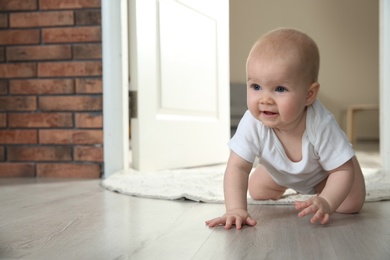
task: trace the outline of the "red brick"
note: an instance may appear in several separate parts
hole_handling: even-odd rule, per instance
[[[0,3],[0,11],[6,11],[25,10],[36,10],[37,8],[37,0],[1,0]]]
[[[5,48],[4,47],[0,47],[0,62],[4,62],[5,60]]]
[[[8,127],[7,126],[7,114],[5,113],[0,113],[0,128]]]
[[[82,44],[74,45],[73,48],[73,55],[74,59],[78,60],[87,59],[101,59],[102,57],[102,46],[99,42],[99,44]]]
[[[76,93],[91,94],[98,94],[102,93],[102,80],[101,78],[97,78],[93,79],[89,78],[88,79],[82,78],[84,79],[76,79]]]
[[[74,160],[77,161],[100,162],[103,162],[103,147],[87,146],[75,146],[74,151]]]
[[[37,104],[36,97],[32,96],[0,96],[0,111],[32,111],[37,109]]]
[[[9,127],[14,128],[48,128],[69,127],[73,127],[73,118],[72,113],[8,113],[9,121]]]
[[[67,45],[51,45],[49,46],[25,46],[11,47],[7,48],[7,57],[8,61],[18,61],[39,60],[62,60],[71,59],[72,55],[71,46]]]
[[[0,146],[0,161],[5,161],[5,147],[4,146]],[[1,174],[0,172],[0,176],[1,178]]]
[[[10,146],[7,150],[7,159],[10,161],[72,161],[72,147],[57,146],[59,147],[51,146]]]
[[[102,96],[42,96],[39,100],[39,108],[43,111],[91,111],[102,110]]]
[[[0,130],[0,144],[35,144],[38,142],[37,135],[37,130]]]
[[[63,77],[70,76],[68,77],[75,76],[102,76],[102,63],[99,61],[95,61],[91,62],[54,62],[38,63],[38,77]]]
[[[0,28],[7,28],[8,26],[8,14],[0,13]]]
[[[103,144],[103,134],[102,130],[39,130],[39,139],[41,144]]]
[[[43,177],[66,178],[100,178],[101,173],[100,165],[96,164],[80,164],[74,163],[76,164],[64,163],[41,163],[37,165],[37,177]]]
[[[1,30],[0,33],[0,45],[10,45],[29,44],[36,44],[40,43],[40,34],[39,30],[35,29],[30,29],[32,30]]]
[[[10,80],[10,94],[21,94],[25,95],[34,94],[70,94],[74,93],[74,79],[34,79],[30,80]]]
[[[76,113],[76,127],[79,128],[102,128],[103,126],[103,118],[102,113]]]
[[[90,8],[99,8],[101,5],[101,0],[65,0],[67,1],[61,0],[40,0],[40,8],[41,10],[54,9],[69,9]]]
[[[5,64],[0,64],[0,78],[19,78],[32,77],[36,76],[37,72],[37,67],[35,63],[19,63],[11,64],[13,63]]]
[[[10,13],[10,27],[13,28],[41,27],[52,26],[56,26],[73,25],[74,21],[73,12],[71,11],[55,11],[51,12],[32,12]]]
[[[0,95],[7,95],[8,93],[8,81],[0,80]]]
[[[101,25],[101,11],[99,10],[83,10],[79,11],[76,11],[75,14],[75,24],[78,25]]]
[[[101,28],[96,26],[94,27],[78,27],[56,28],[50,28],[42,29],[42,36],[44,43],[63,43],[96,42],[101,42]]]
[[[35,165],[32,163],[11,163],[3,162],[5,163],[0,163],[0,177],[15,177],[13,178],[20,177],[35,177]]]

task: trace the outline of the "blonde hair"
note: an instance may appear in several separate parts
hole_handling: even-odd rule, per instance
[[[310,81],[314,82],[318,81],[320,58],[319,51],[317,45],[311,37],[304,33],[295,29],[281,28],[269,32],[260,37],[256,42],[250,51],[248,59],[255,53],[259,53],[268,57],[283,57],[287,54],[296,57],[303,71],[307,72]]]

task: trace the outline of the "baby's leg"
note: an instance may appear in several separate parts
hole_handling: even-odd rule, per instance
[[[248,187],[249,193],[252,198],[256,200],[262,200],[271,199],[276,200],[280,198],[284,194],[286,187],[281,186],[274,181],[263,165],[259,165],[254,172],[251,173],[249,180]]]
[[[363,175],[359,164],[357,160],[356,156],[352,157],[354,168],[354,180],[350,191],[346,198],[342,203],[336,210],[336,212],[341,213],[357,213],[362,207],[364,203],[366,194],[365,187],[365,183]],[[316,191],[320,194],[326,184],[327,179],[326,179],[316,186]]]
[[[337,209],[336,212],[343,213],[357,213],[362,207],[364,203],[366,194],[364,177],[362,173],[361,168],[356,157],[357,156],[353,157],[354,171],[354,181],[350,191],[347,197],[343,202]]]

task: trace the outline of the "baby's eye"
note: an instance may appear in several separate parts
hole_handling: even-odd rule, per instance
[[[255,91],[256,89],[256,91],[261,89],[261,87],[257,84],[253,84],[252,86]]]
[[[278,86],[277,88],[276,86],[276,92],[285,92],[286,90],[286,88],[282,86]]]

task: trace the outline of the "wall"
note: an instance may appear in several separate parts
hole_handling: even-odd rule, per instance
[[[103,157],[102,101],[101,22],[100,0],[0,0],[0,177],[66,177],[97,178],[101,176]]]
[[[230,0],[231,51],[230,55],[232,92],[232,112],[238,114],[245,110],[245,103],[240,92],[245,91],[245,64],[248,53],[253,43],[259,36],[268,31],[280,27],[292,27],[302,30],[310,35],[317,43],[320,49],[321,61],[319,80],[321,87],[319,98],[335,116],[341,126],[345,129],[346,123],[346,109],[348,105],[370,103],[379,104],[379,51],[378,0],[345,0],[341,1],[335,0],[322,1],[300,0],[291,1],[285,0],[270,1],[266,0]],[[379,111],[357,113],[357,128],[356,134],[358,138],[379,139]],[[237,100],[237,96],[241,101]]]

